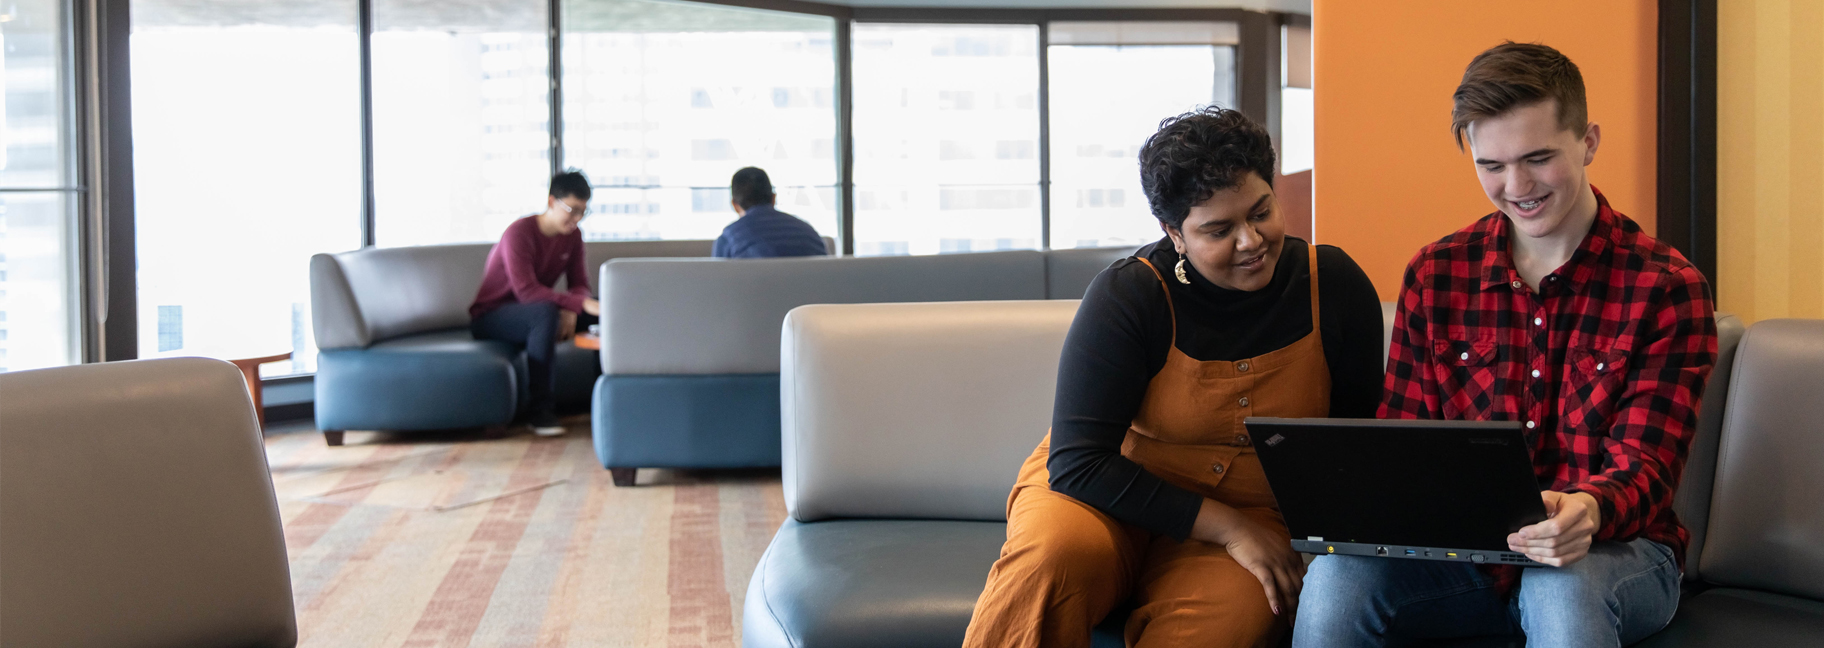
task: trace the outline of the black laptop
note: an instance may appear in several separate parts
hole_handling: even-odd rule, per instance
[[[1519,422],[1490,422],[1249,417],[1244,421],[1291,535],[1294,549],[1304,553],[1357,555],[1409,559],[1545,566],[1507,548],[1506,535],[1547,518]]]

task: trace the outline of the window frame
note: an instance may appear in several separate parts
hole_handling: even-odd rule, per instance
[[[81,204],[83,356],[84,362],[138,359],[136,264],[129,70],[130,0],[64,0],[71,11],[78,70],[76,90],[83,155],[76,156],[84,184],[99,191],[77,190]],[[1232,22],[1239,27],[1236,96],[1239,110],[1267,126],[1277,144],[1279,135],[1280,29],[1287,24],[1309,26],[1308,15],[1225,8],[1118,8],[1022,9],[933,7],[857,7],[790,0],[689,0],[696,3],[831,17],[835,19],[835,94],[837,161],[837,240],[842,255],[854,255],[855,185],[854,181],[852,36],[854,25],[867,23],[986,24],[1034,25],[1038,28],[1040,250],[1051,250],[1049,29],[1052,22],[1109,21]],[[362,248],[375,247],[372,40],[374,29],[372,0],[358,0],[361,209],[359,216]],[[546,0],[548,17],[550,160],[553,174],[566,168],[564,156],[562,64],[563,0]],[[273,380],[297,380],[306,374]]]

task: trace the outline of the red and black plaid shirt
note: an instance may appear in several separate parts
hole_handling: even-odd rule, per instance
[[[1697,422],[1699,398],[1718,351],[1713,308],[1704,277],[1675,249],[1645,234],[1636,223],[1614,210],[1598,190],[1598,212],[1588,236],[1563,266],[1541,280],[1537,293],[1522,281],[1509,255],[1510,222],[1499,211],[1419,251],[1405,272],[1392,338],[1381,418],[1525,421],[1536,477],[1548,490],[1591,494],[1600,506],[1601,525],[1594,539],[1626,541],[1644,537],[1670,547],[1682,563],[1688,535],[1670,509]],[[1512,588],[1516,572],[1499,570],[1504,591]]]

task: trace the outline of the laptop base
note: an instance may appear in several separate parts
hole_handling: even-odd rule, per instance
[[[1524,554],[1510,551],[1471,550],[1397,545],[1380,545],[1345,542],[1330,542],[1312,539],[1292,539],[1291,544],[1296,551],[1320,555],[1333,554],[1472,563],[1477,564],[1503,564],[1524,567],[1546,567],[1550,566],[1532,560]]]

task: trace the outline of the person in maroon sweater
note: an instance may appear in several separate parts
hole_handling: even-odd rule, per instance
[[[530,404],[528,411],[536,435],[557,436],[565,432],[554,411],[555,345],[574,336],[580,313],[587,323],[599,315],[600,303],[592,297],[582,236],[578,229],[591,195],[589,183],[580,171],[557,174],[551,181],[546,212],[520,218],[508,226],[487,258],[482,284],[471,307],[471,330],[475,338],[504,341],[525,350],[529,375]],[[564,293],[552,289],[559,277],[566,277],[567,289]]]

